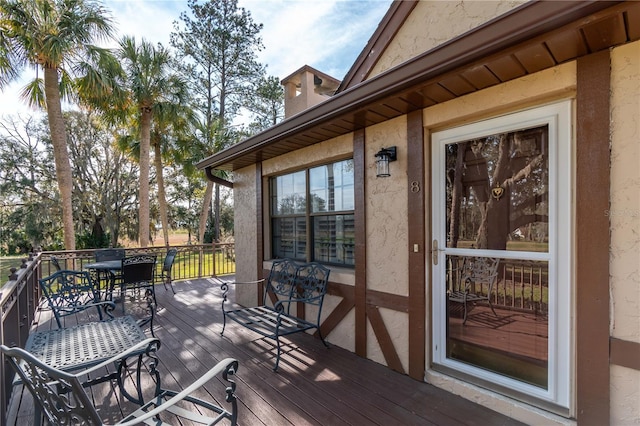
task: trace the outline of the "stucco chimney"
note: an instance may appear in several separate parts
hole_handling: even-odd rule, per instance
[[[281,83],[284,87],[285,97],[285,119],[294,115],[322,102],[332,96],[340,84],[340,81],[309,66],[306,65],[301,68],[282,80]]]

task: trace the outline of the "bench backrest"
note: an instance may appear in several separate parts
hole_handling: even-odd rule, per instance
[[[295,282],[296,286],[294,290],[295,294],[294,297],[301,299],[306,303],[318,306],[322,306],[323,298],[327,291],[327,287],[330,270],[324,266],[314,262],[301,265],[297,268]]]
[[[291,260],[287,259],[283,259],[279,260],[275,260],[272,264],[271,270],[266,282],[263,303],[266,303],[269,294],[274,294],[278,300],[287,299],[290,297],[297,270],[297,264]]]
[[[272,294],[276,297],[277,301],[296,299],[296,303],[302,303],[317,306],[320,314],[327,287],[330,270],[321,264],[313,262],[303,264],[299,264],[289,259],[282,259],[273,262],[270,274],[266,282],[264,300],[265,304],[268,296]],[[287,303],[282,305],[288,315],[290,313],[291,304]]]

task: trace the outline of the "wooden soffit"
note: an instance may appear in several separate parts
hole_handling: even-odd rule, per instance
[[[558,65],[592,53],[640,39],[640,2],[574,1],[546,1],[527,3],[495,19],[396,67],[341,92],[326,101],[300,113],[259,134],[245,140],[205,159],[197,164],[198,169],[215,169],[231,171],[379,123],[421,109]]]

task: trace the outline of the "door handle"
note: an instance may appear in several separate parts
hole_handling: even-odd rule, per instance
[[[434,239],[432,242],[432,259],[433,265],[438,265],[439,252],[444,251],[444,249],[439,249],[438,240]]]

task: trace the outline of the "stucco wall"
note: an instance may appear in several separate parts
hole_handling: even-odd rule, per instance
[[[374,67],[367,78],[374,76],[402,63],[476,27],[483,23],[512,9],[525,2],[524,0],[517,1],[420,1]]]
[[[610,266],[611,310],[611,336],[625,340],[640,343],[640,42],[635,42],[614,49],[611,54],[612,68],[612,78],[611,117],[612,123],[611,146],[611,181],[610,210],[603,213],[609,217],[611,229]],[[612,365],[611,372],[611,424],[640,425],[640,371]]]
[[[367,266],[367,289],[408,296],[407,207],[407,171],[406,116],[366,128],[366,144],[365,159],[367,167],[366,174],[366,218],[367,236],[366,240]],[[375,155],[382,147],[397,146],[397,161],[390,163],[390,178],[376,178]]]
[[[407,126],[406,115],[368,128],[365,135],[366,187],[365,199],[366,207],[366,251],[367,263],[366,267],[367,289],[404,296],[408,296],[408,228],[407,217],[408,213],[407,162]],[[380,313],[404,368],[408,370],[408,317],[406,313],[380,308]],[[385,178],[376,178],[375,153],[391,146],[397,146],[397,160],[390,163],[390,176]],[[373,330],[369,324],[367,330],[367,357],[375,361],[387,365]]]
[[[252,165],[234,172],[234,219],[236,262],[236,280],[242,282],[258,280],[257,272],[254,267],[244,268],[238,265],[257,265],[257,236],[256,211],[257,207],[256,198],[256,184],[255,180],[256,166]],[[236,298],[235,302],[245,306],[255,306],[257,299],[257,285],[237,285],[236,290]]]

